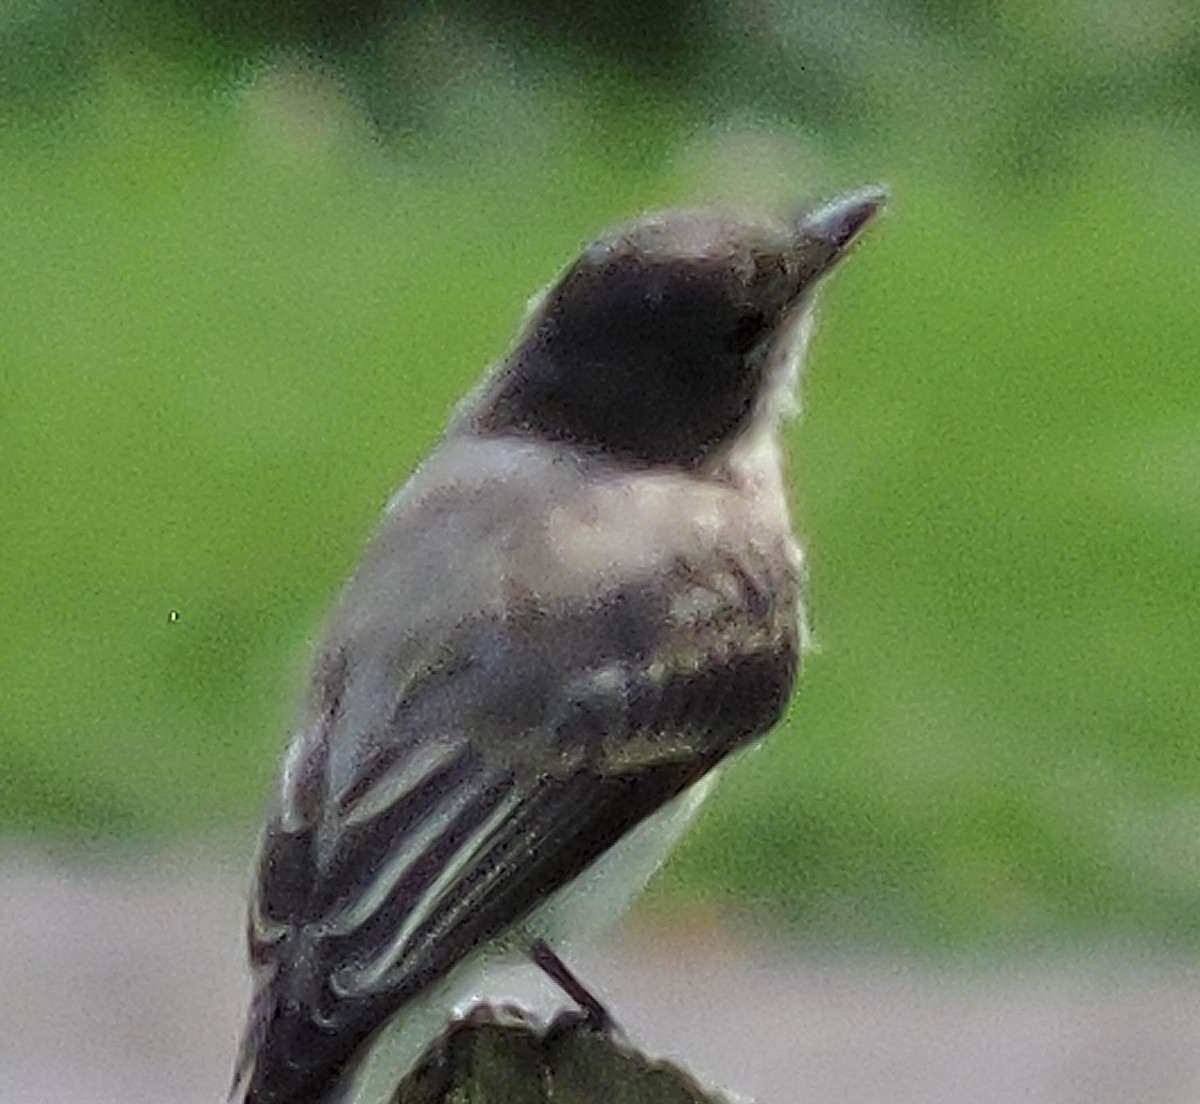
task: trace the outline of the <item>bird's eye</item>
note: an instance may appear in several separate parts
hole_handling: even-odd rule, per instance
[[[761,312],[753,312],[744,315],[739,318],[731,335],[730,342],[733,351],[740,353],[748,353],[764,334],[767,324],[767,317]]]

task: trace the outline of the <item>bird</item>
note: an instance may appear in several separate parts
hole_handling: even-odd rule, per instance
[[[330,615],[318,645],[262,837],[247,918],[253,991],[229,1100],[244,1104],[328,1104],[369,1099],[371,1077],[391,1045],[402,1069],[449,1019],[456,985],[498,956],[524,954],[550,974],[601,1030],[613,1019],[554,950],[574,933],[614,919],[679,840],[729,757],[765,737],[786,711],[807,639],[804,553],[790,518],[780,426],[792,412],[818,288],[885,204],[886,188],[870,185],[776,222],[708,208],[655,210],[597,237],[535,301],[510,351],[456,408],[437,444],[395,495]]]

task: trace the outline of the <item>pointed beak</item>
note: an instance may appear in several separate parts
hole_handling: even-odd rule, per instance
[[[834,268],[885,204],[890,194],[883,185],[871,185],[843,194],[802,215],[796,222],[794,234],[802,288],[807,287]]]

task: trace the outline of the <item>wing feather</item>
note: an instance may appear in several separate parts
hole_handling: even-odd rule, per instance
[[[258,984],[238,1071],[247,1104],[323,1104],[382,1024],[478,949],[503,937],[645,818],[779,719],[795,677],[801,640],[797,564],[786,552],[764,556],[750,544],[731,561],[684,562],[630,584],[614,569],[612,587],[575,603],[542,604],[518,587],[503,608],[440,621],[433,613],[409,639],[411,654],[393,655],[349,628],[333,635],[318,660],[309,718],[289,757],[278,807],[264,836],[249,929]]]

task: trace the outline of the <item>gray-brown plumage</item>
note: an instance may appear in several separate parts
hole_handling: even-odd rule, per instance
[[[459,410],[435,450],[397,495],[328,622],[265,834],[251,908],[249,946],[257,987],[235,1078],[235,1097],[249,1104],[321,1104],[350,1098],[354,1072],[385,1023],[414,1018],[479,951],[557,937],[573,916],[567,884],[588,885],[585,912],[603,912],[624,899],[599,878],[622,860],[636,889],[689,821],[714,767],[776,724],[791,693],[802,643],[802,556],[789,522],[777,433],[807,335],[812,290],[883,202],[877,188],[846,196],[782,229],[700,211],[653,214],[592,244],[540,301],[513,351]]]

